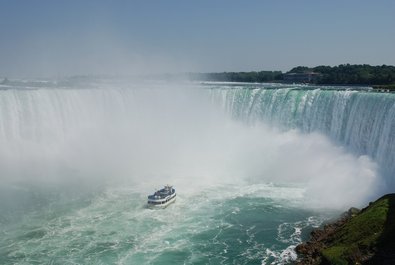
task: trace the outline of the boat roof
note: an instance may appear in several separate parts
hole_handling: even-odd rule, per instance
[[[166,198],[166,197],[175,193],[175,189],[171,186],[170,185],[166,185],[165,187],[159,190],[158,190],[153,194],[148,196],[148,199],[152,199],[154,200]]]

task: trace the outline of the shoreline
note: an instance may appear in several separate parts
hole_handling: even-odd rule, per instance
[[[295,250],[299,256],[295,263],[299,265],[306,264],[310,265],[323,264],[395,264],[395,243],[393,239],[395,238],[395,193],[384,195],[361,210],[355,208],[351,208],[340,216],[336,221],[329,223],[318,229],[313,230],[310,234],[310,239],[296,246]]]

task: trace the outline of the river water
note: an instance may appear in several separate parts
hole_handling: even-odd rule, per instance
[[[286,264],[296,259],[295,246],[307,238],[310,231],[352,206],[362,206],[385,189],[392,190],[394,182],[389,175],[393,173],[395,96],[391,94],[372,93],[366,88],[340,88],[269,84],[183,83],[133,82],[129,80],[76,78],[61,80],[14,80],[0,86],[0,264]],[[164,209],[152,210],[145,207],[147,196],[165,184],[173,184],[177,192],[177,202]]]

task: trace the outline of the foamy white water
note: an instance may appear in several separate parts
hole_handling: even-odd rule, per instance
[[[391,149],[393,137],[392,95],[376,95],[361,91],[297,90],[275,85],[254,89],[226,84],[211,85],[132,83],[115,80],[71,80],[59,82],[16,81],[0,90],[0,144],[1,216],[0,263],[107,264],[164,264],[168,263],[203,264],[284,264],[295,259],[294,247],[315,227],[349,207],[362,205],[391,180],[381,173],[390,170],[393,153],[383,143],[376,146],[370,142],[384,137]],[[174,184],[178,194],[177,202],[165,210],[155,211],[144,208],[147,195],[165,183]],[[382,119],[384,126],[374,121],[372,133],[363,134],[358,131],[368,127],[357,113],[366,101],[376,116],[366,120]],[[378,99],[385,107],[386,111],[373,107]],[[381,159],[380,153],[391,158]]]

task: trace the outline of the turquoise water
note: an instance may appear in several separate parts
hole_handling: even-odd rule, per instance
[[[332,212],[325,213],[303,209],[303,189],[294,187],[279,186],[271,184],[236,186],[218,186],[185,194],[179,189],[177,201],[165,209],[153,210],[145,208],[146,194],[140,193],[131,187],[116,188],[98,191],[83,195],[51,194],[51,201],[43,202],[41,207],[33,209],[9,223],[2,223],[0,247],[0,264],[263,264],[284,264],[296,258],[293,247],[306,237],[308,232],[336,213]],[[49,196],[42,193],[31,194],[29,198],[39,202],[41,196]]]
[[[307,237],[311,230],[350,207],[364,205],[384,188],[393,190],[395,127],[395,98],[393,94],[370,93],[367,89],[315,87],[273,84],[206,84],[134,83],[129,80],[89,79],[90,78],[59,80],[10,80],[9,84],[0,86],[0,264],[288,264],[297,258],[293,248]],[[165,209],[153,210],[145,208],[147,196],[164,184],[174,185],[177,191],[177,201]]]

